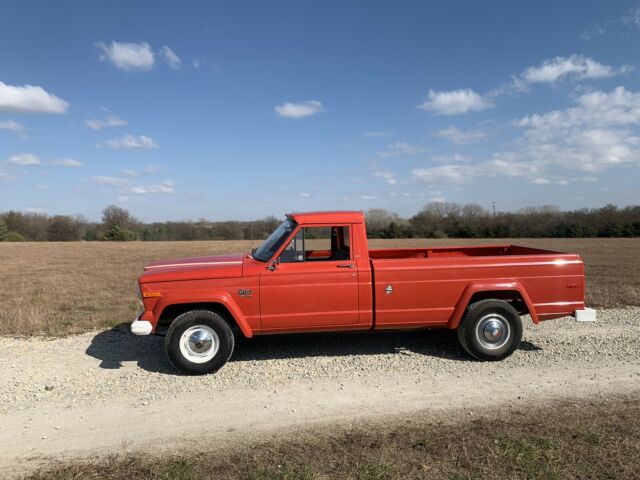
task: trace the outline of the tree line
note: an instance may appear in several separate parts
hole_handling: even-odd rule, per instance
[[[491,212],[477,204],[460,204],[445,202],[427,203],[414,217],[406,218],[384,209],[371,209],[365,212],[368,235],[373,238],[463,238],[554,237],[640,237],[640,204],[620,208],[612,204],[597,208],[562,211],[553,206],[529,207],[513,212]],[[81,216],[49,215],[14,211],[0,213],[0,241],[119,241],[232,240],[265,239],[282,220],[272,216],[254,221],[174,221],[145,223],[135,218],[125,209],[115,206],[108,206],[103,210],[101,222],[92,222]]]

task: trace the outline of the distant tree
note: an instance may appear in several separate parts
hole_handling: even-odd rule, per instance
[[[104,239],[108,241],[133,241],[138,240],[138,234],[134,231],[129,229],[123,228],[117,225],[113,225],[108,228]]]
[[[439,218],[444,219],[455,218],[460,216],[462,211],[462,207],[460,204],[449,202],[429,202],[423,209]]]
[[[23,242],[27,240],[19,233],[14,231],[10,231],[7,236],[6,241],[11,242]]]
[[[486,217],[489,216],[489,212],[485,208],[480,205],[476,203],[472,203],[466,204],[462,207],[461,215],[466,219]]]
[[[391,221],[389,225],[381,232],[383,238],[387,238],[392,239],[397,238],[401,238],[405,236],[403,228],[395,221]]]
[[[444,238],[449,236],[453,236],[459,227],[462,210],[462,206],[458,204],[449,202],[431,202],[422,207],[424,208],[409,220],[412,229],[418,236],[425,237],[429,237]]]
[[[110,205],[105,208],[102,213],[102,222],[105,230],[108,231],[111,227],[116,226],[126,229],[134,229],[140,222],[125,209],[114,205]]]
[[[214,227],[212,232],[213,238],[226,240],[231,239],[243,239],[244,233],[242,228],[239,222],[223,222],[218,224]]]
[[[25,214],[13,210],[3,213],[3,221],[9,231],[20,231],[24,227],[24,223],[23,219]]]
[[[388,230],[391,224],[395,222],[397,224],[401,220],[399,214],[380,208],[373,208],[365,211],[365,218],[368,237],[369,236],[373,238],[380,237],[388,238]]]
[[[497,212],[493,215],[480,205],[472,203],[463,205],[444,202],[434,202],[426,205],[410,219],[401,218],[397,213],[382,209],[372,209],[365,212],[368,235],[373,238],[436,237],[462,238],[497,237],[509,238],[534,237],[640,237],[640,204],[621,207],[607,205],[601,208],[584,208],[564,212],[553,206],[528,207],[514,212]],[[0,213],[0,239],[17,241],[72,240],[84,239],[88,241],[103,240],[123,241],[136,239],[149,240],[203,240],[222,239],[237,240],[254,238],[258,242],[266,237],[281,223],[281,219],[272,216],[253,221],[212,221],[206,220],[141,223],[126,210],[116,206],[110,206],[104,209],[101,223],[92,222],[83,217],[54,216],[50,217],[44,214],[13,211]]]
[[[75,241],[80,239],[80,226],[75,220],[70,217],[61,215],[57,215],[50,219],[47,232],[48,241]]]
[[[96,224],[90,224],[85,226],[84,227],[84,232],[82,235],[82,239],[86,241],[95,241],[102,240],[105,235],[100,225]]]
[[[26,213],[14,211],[10,211],[3,214],[3,219],[9,231],[16,232],[20,234],[25,240],[42,241],[47,240],[48,216],[44,214],[36,213]]]

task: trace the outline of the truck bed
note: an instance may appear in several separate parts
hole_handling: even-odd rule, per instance
[[[538,321],[564,316],[584,307],[584,264],[578,255],[508,244],[500,245],[419,248],[373,250],[369,252],[373,275],[375,322],[376,328],[398,328],[449,325],[456,312],[455,307],[467,301],[466,296],[477,288],[481,291],[489,287],[523,292],[522,297],[528,296],[529,313]]]
[[[411,259],[422,258],[455,257],[481,257],[504,256],[531,255],[543,255],[556,254],[561,253],[553,251],[522,246],[505,244],[507,245],[460,246],[455,247],[406,248],[369,250],[369,254],[370,258],[375,260],[394,259],[413,258]]]

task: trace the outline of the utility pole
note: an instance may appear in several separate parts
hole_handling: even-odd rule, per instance
[[[493,217],[495,217],[496,213],[495,205],[495,201],[492,201],[492,209]]]

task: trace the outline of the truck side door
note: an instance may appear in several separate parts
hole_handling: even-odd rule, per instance
[[[272,267],[262,271],[260,278],[260,300],[261,322],[263,330],[285,331],[290,330],[318,329],[340,326],[355,325],[359,322],[357,265],[353,257],[351,231],[350,225],[318,226],[309,225],[299,229],[280,253],[278,260]]]

